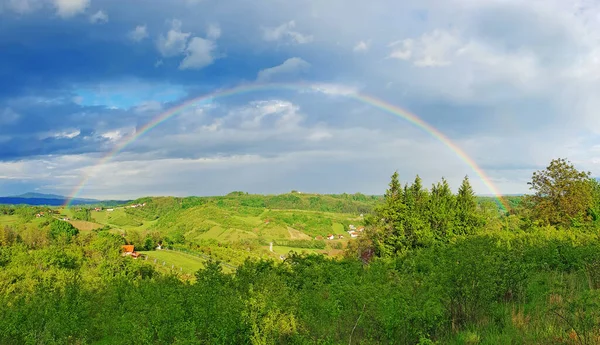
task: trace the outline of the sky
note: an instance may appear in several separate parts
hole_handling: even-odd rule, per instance
[[[13,195],[31,191],[69,195],[79,189],[79,197],[130,198],[152,195],[220,195],[239,190],[251,193],[284,193],[293,190],[318,193],[348,193],[383,194],[393,172],[398,171],[402,183],[411,182],[418,173],[427,187],[444,177],[455,190],[467,174],[477,194],[492,194],[489,184],[504,194],[527,193],[532,173],[545,167],[553,158],[567,158],[578,168],[600,177],[600,3],[586,0],[406,0],[295,0],[220,0],[0,0],[0,195]],[[411,112],[451,140],[450,147],[412,122],[356,99],[355,95],[366,95]],[[185,102],[231,88],[257,84],[284,83],[292,87],[275,86],[194,102],[143,134],[145,125]],[[483,177],[451,147],[459,149],[484,172]],[[116,149],[120,151],[109,159],[102,159]]]

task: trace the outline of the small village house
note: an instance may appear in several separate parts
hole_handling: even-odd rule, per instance
[[[334,240],[335,238],[336,237],[332,234],[329,234],[327,237],[328,240]]]
[[[134,251],[134,245],[122,245],[123,255],[131,255]]]
[[[134,258],[136,258],[140,256],[140,254],[139,253],[135,251],[134,245],[123,245],[122,248],[123,251],[122,256],[130,256]]]

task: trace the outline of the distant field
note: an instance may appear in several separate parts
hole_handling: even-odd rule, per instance
[[[14,215],[4,215],[0,216],[0,225],[11,225],[17,223],[19,219],[18,216]]]
[[[90,231],[94,229],[102,228],[104,226],[103,225],[96,223],[78,220],[74,220],[70,221],[70,223],[79,230],[82,231]]]
[[[162,262],[165,262],[164,268],[171,269],[171,265],[175,265],[175,270],[179,270],[181,267],[181,271],[185,273],[192,274],[198,270],[205,267],[204,264],[204,260],[201,259],[192,255],[175,251],[159,250],[155,251],[143,251],[139,253],[148,255],[148,262],[154,262],[154,259],[157,259],[157,265],[162,266]]]

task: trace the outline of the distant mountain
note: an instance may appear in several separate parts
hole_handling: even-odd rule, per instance
[[[15,196],[0,197],[0,204],[7,204],[20,205],[22,204],[39,206],[43,205],[52,206],[60,206],[65,204],[68,198],[64,196],[52,194],[47,194],[30,192]],[[73,205],[90,205],[95,204],[116,205],[125,203],[128,201],[112,200],[103,200],[79,198],[74,198],[71,203]]]
[[[41,193],[30,192],[14,196],[10,196],[10,197],[15,198],[38,199],[67,199],[65,196],[53,194],[47,194]],[[76,198],[78,200],[94,202],[98,202],[99,200],[94,199]]]

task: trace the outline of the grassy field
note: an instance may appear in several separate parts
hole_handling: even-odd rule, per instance
[[[173,264],[175,271],[181,271],[184,273],[192,274],[198,270],[204,267],[205,260],[195,256],[177,251],[158,250],[156,251],[145,251],[139,252],[148,256],[147,262],[153,262],[156,258],[156,265],[164,267],[166,269],[170,270]],[[163,266],[162,262],[166,263]]]
[[[4,215],[0,216],[0,224],[1,226],[8,225],[12,225],[18,222],[19,221],[19,217],[15,215]]]
[[[69,222],[79,230],[82,231],[89,231],[103,227],[103,225],[97,223],[84,221],[78,220],[73,220]]]

